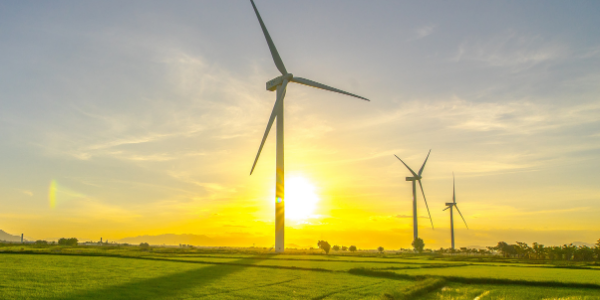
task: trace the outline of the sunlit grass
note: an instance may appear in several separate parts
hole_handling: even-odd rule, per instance
[[[213,299],[281,299],[282,295],[290,299],[529,299],[555,299],[576,300],[600,299],[600,270],[554,268],[550,265],[538,265],[497,263],[475,264],[463,261],[436,260],[433,256],[393,255],[384,256],[367,252],[339,255],[325,255],[316,250],[292,252],[278,256],[265,249],[209,249],[165,247],[153,247],[146,249],[136,246],[42,246],[11,244],[0,244],[0,299],[186,299],[204,297]]]
[[[412,281],[401,281],[355,276],[345,273],[328,273],[299,270],[255,268],[251,267],[224,265],[206,265],[191,263],[103,257],[93,257],[50,255],[30,255],[12,254],[1,256],[0,273],[2,284],[0,291],[0,299],[186,299],[204,297],[212,299],[304,299],[324,297],[328,299],[350,299],[379,298],[381,291],[404,285],[411,285]]]

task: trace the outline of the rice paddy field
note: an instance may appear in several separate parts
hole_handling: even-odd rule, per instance
[[[459,261],[425,256],[360,254],[352,255],[294,254],[244,253],[220,251],[185,251],[161,248],[141,250],[137,247],[66,247],[52,246],[39,248],[26,247],[0,247],[0,299],[479,299],[600,299],[600,270],[595,268],[576,269],[555,267],[548,264],[498,263]]]

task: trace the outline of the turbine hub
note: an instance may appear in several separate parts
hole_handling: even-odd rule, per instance
[[[289,73],[281,76],[279,76],[271,80],[266,83],[266,89],[270,91],[275,91],[279,85],[280,85],[283,83],[284,79],[286,79],[290,82],[293,77],[293,73]]]
[[[406,177],[406,181],[417,181],[422,179],[422,177],[417,175],[418,176],[412,177]]]

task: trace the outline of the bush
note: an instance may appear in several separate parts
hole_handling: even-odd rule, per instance
[[[44,240],[38,240],[33,243],[37,246],[44,246],[48,245],[48,242]]]
[[[58,240],[58,245],[69,246],[77,246],[78,244],[78,240],[77,238],[73,238],[65,239],[67,238],[62,238]]]
[[[144,242],[142,243],[140,243],[139,247],[143,249],[148,249],[150,247],[148,243]]]

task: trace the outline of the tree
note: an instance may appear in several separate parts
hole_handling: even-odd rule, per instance
[[[150,247],[148,243],[147,242],[144,242],[140,243],[139,247],[143,249],[148,249]]]
[[[342,246],[341,250],[343,251],[347,251],[348,249],[348,247],[344,246]]]
[[[564,259],[569,260],[571,260],[574,253],[576,249],[576,245],[575,247],[572,243],[568,245],[566,244],[564,244],[562,248],[563,251]]]
[[[332,248],[332,250],[337,251],[341,250],[339,249],[341,248],[337,245],[334,245]]]
[[[319,240],[318,243],[318,247],[323,250],[326,254],[328,254],[331,248],[330,244],[327,241],[323,241]]]
[[[411,245],[413,246],[414,250],[420,253],[422,253],[425,245],[422,239],[420,238],[418,238],[414,240]]]
[[[550,260],[561,260],[562,258],[562,248],[559,246],[551,246],[547,251],[548,255]]]
[[[508,254],[506,250],[508,246],[508,244],[506,242],[502,241],[500,241],[494,249],[502,253],[503,257],[507,257],[507,253]]]
[[[383,253],[384,249],[382,246],[378,247],[377,250],[381,253]]]
[[[516,256],[518,252],[517,251],[516,247],[518,246],[516,245],[508,245],[506,242],[502,241],[498,243],[498,245],[494,248],[499,251],[503,254],[503,258],[504,257]]]
[[[534,242],[533,245],[533,251],[536,259],[545,259],[546,257],[546,249],[543,244],[539,244],[536,242]]]
[[[353,245],[352,244],[349,248],[349,251],[353,252],[357,251],[357,247]]]
[[[575,251],[574,256],[575,260],[586,261],[592,261],[594,257],[594,250],[591,248],[587,246],[579,246],[579,247],[575,249]]]
[[[533,253],[533,249],[530,247],[529,247],[527,243],[521,242],[516,242],[515,248],[519,257],[520,258],[524,258],[531,259]]]

